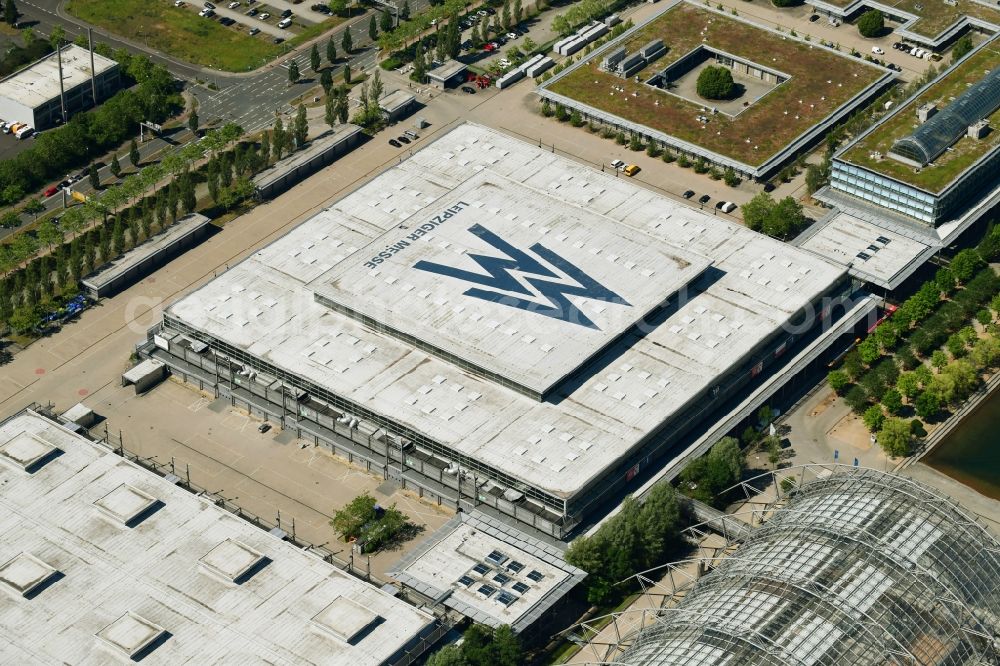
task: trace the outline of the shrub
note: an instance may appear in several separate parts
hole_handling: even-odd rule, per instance
[[[709,172],[709,166],[707,162],[704,158],[699,157],[694,163],[694,171],[699,174],[703,174]]]
[[[732,187],[737,187],[740,183],[740,179],[732,168],[727,167],[723,173],[723,179],[726,185]]]
[[[875,10],[870,10],[861,15],[857,22],[857,26],[860,34],[865,37],[870,38],[879,36],[885,28],[884,17],[881,11]]]
[[[885,420],[878,435],[878,440],[880,445],[886,453],[892,456],[904,456],[910,454],[912,436],[910,426],[904,420],[893,417]]]
[[[842,394],[842,391],[849,385],[849,379],[846,373],[841,370],[834,370],[829,373],[827,378],[830,386],[837,394]]]
[[[734,94],[735,86],[731,71],[727,67],[710,65],[704,68],[698,77],[696,87],[697,92],[701,97],[712,100],[721,100],[728,99]]]
[[[671,163],[677,161],[677,156],[672,152],[668,150],[664,150],[662,156],[662,160],[666,163]]]

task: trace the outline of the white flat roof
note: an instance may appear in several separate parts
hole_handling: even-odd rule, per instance
[[[36,108],[60,95],[58,55],[54,52],[50,55],[0,81],[0,98],[6,98],[17,102],[28,108]],[[63,84],[66,91],[88,81],[91,77],[90,52],[85,48],[70,44],[62,48],[62,60]],[[98,75],[117,65],[115,61],[95,53],[94,58],[94,67]]]
[[[844,267],[667,198],[496,131],[464,123],[168,308],[166,315],[392,419],[444,445],[553,494],[569,497],[611,466],[667,420],[690,407],[728,371],[844,275]],[[476,376],[392,336],[378,332],[315,301],[311,283],[348,257],[371,258],[360,250],[434,201],[452,207],[452,192],[485,170],[500,183],[516,182],[506,214],[519,214],[522,202],[554,200],[601,217],[604,228],[654,248],[664,245],[712,260],[709,279],[685,295],[679,308],[649,330],[629,332],[598,356],[592,373],[555,390],[557,397],[542,403],[497,383]],[[593,257],[581,268],[604,271],[609,260]],[[578,333],[558,341],[560,346],[576,346]],[[468,297],[465,306],[479,308],[482,300]],[[583,308],[593,307],[593,300],[578,299]],[[440,305],[443,312],[462,303]]]
[[[416,99],[415,95],[404,90],[399,89],[385,95],[379,100],[379,106],[389,114],[404,106],[412,102]]]
[[[490,171],[475,173],[444,197],[426,196],[418,210],[310,284],[311,290],[360,321],[374,320],[385,328],[417,339],[447,355],[543,394],[706,270],[712,262],[705,257],[628,228],[617,228],[611,220]],[[392,208],[390,191],[370,203]],[[574,176],[567,174],[547,186],[553,192]],[[602,187],[599,183],[592,185],[596,195]]]
[[[6,661],[13,663],[105,663],[109,648],[127,654],[142,650],[163,631],[170,634],[144,661],[157,664],[282,663],[355,666],[381,664],[431,625],[434,618],[241,519],[31,411],[0,422],[0,442],[27,434],[63,451],[30,475],[0,466],[0,582],[12,593],[0,603],[0,641]],[[342,617],[346,640],[317,630],[313,617],[343,598],[366,615],[382,619],[359,637],[355,618]],[[109,521],[97,504],[102,501],[124,516],[138,507],[126,496],[134,490],[163,504],[159,509],[130,527]],[[30,599],[22,594],[56,571],[62,576]],[[259,553],[267,563],[241,584],[231,582],[256,562]],[[222,573],[210,576],[206,563]]]
[[[166,364],[156,359],[146,359],[131,368],[122,375],[123,379],[130,383],[137,383],[146,377],[162,370]]]

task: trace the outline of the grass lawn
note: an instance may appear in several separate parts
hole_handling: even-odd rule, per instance
[[[761,164],[885,74],[880,70],[861,61],[767,31],[751,24],[683,2],[670,9],[626,39],[600,49],[564,77],[543,87],[605,111],[752,166]],[[734,117],[717,114],[706,125],[696,119],[711,102],[697,104],[633,79],[625,80],[599,69],[601,54],[623,45],[631,54],[656,37],[663,40],[669,51],[637,74],[642,82],[702,44],[784,72],[790,78]],[[613,87],[625,88],[612,94]]]
[[[931,38],[937,37],[940,33],[964,16],[974,17],[995,24],[1000,24],[1000,13],[995,8],[970,0],[955,0],[956,5],[949,5],[939,0],[883,0],[884,4],[918,17],[908,29],[918,34]],[[837,7],[845,7],[852,4],[855,0],[826,0]]]
[[[199,17],[191,6],[177,8],[165,0],[71,0],[66,8],[76,16],[88,22],[186,61],[227,71],[247,71],[261,66],[295,45],[318,35],[337,24],[341,19],[334,19],[310,26],[284,44],[276,45],[271,42],[271,37],[263,33],[253,37],[247,35],[247,27],[226,27],[216,21]]]
[[[908,135],[917,128],[916,109],[926,102],[935,102],[940,110],[974,83],[982,79],[986,72],[1000,66],[1000,50],[986,47],[971,57],[937,84],[927,89],[905,107],[844,153],[843,159],[934,193],[940,192],[956,177],[983,155],[1000,144],[1000,132],[993,130],[983,140],[975,140],[964,136],[930,165],[915,173],[913,167],[886,157],[878,161],[871,158],[870,154],[875,151],[887,155],[895,141]],[[1000,109],[989,117],[991,127],[995,128],[1000,120]]]

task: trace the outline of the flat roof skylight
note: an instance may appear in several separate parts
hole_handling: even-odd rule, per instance
[[[32,473],[58,452],[58,448],[30,432],[22,432],[15,435],[0,446],[0,459],[9,466],[24,472]]]
[[[361,638],[359,635],[372,625],[382,619],[379,615],[346,596],[339,596],[311,619],[314,627],[326,634],[346,643],[353,644]]]
[[[0,567],[0,582],[8,589],[18,595],[26,597],[34,590],[43,584],[56,573],[56,569],[29,553],[21,552]]]
[[[200,558],[199,563],[209,572],[229,582],[238,582],[264,561],[264,555],[238,540],[226,539]]]
[[[132,527],[139,523],[158,502],[154,497],[128,484],[124,483],[94,502],[94,506],[105,516],[114,522],[126,527]]]
[[[114,651],[131,659],[135,659],[149,648],[164,634],[164,628],[132,612],[127,612],[97,633],[96,637],[100,642]]]

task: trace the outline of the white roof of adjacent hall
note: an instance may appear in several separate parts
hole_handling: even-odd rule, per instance
[[[0,596],[0,650],[10,663],[110,664],[113,652],[131,652],[154,640],[162,628],[169,636],[142,660],[143,664],[341,664],[345,666],[378,665],[432,625],[433,617],[240,519],[230,513],[29,410],[0,424],[0,450],[12,441],[21,455],[0,458]],[[58,455],[28,474],[15,461],[52,446]],[[32,597],[17,591],[43,583],[54,571],[63,576]],[[256,573],[238,585],[230,580],[255,569]]]
[[[58,55],[54,53],[17,72],[0,81],[0,98],[6,98],[33,109],[60,95]],[[62,47],[63,88],[68,91],[76,86],[86,82],[91,78],[90,52],[85,48],[72,44]],[[118,64],[114,60],[94,53],[94,68],[98,75]]]
[[[741,360],[844,273],[844,267],[681,204],[622,180],[479,125],[460,125],[167,309],[170,316],[395,420],[439,442],[556,495],[571,496],[632,449],[646,435],[697,400],[730,367]],[[666,245],[710,259],[717,278],[701,292],[688,295],[676,313],[643,336],[631,331],[610,347],[614,358],[583,380],[555,389],[560,398],[541,403],[371,329],[314,301],[311,283],[391,229],[423,219],[430,203],[443,210],[454,205],[453,191],[482,171],[497,175],[497,182],[518,183],[504,215],[519,214],[518,202],[560,200],[580,218],[594,216],[639,244]],[[622,263],[626,260],[609,252],[593,256],[583,269],[591,272],[597,262]],[[482,302],[468,297],[465,316],[474,316]],[[557,343],[574,346],[577,338],[570,333]],[[457,266],[477,271],[472,261]],[[594,303],[575,299],[585,310]],[[636,285],[653,278],[637,275]],[[400,290],[402,280],[384,289]]]

